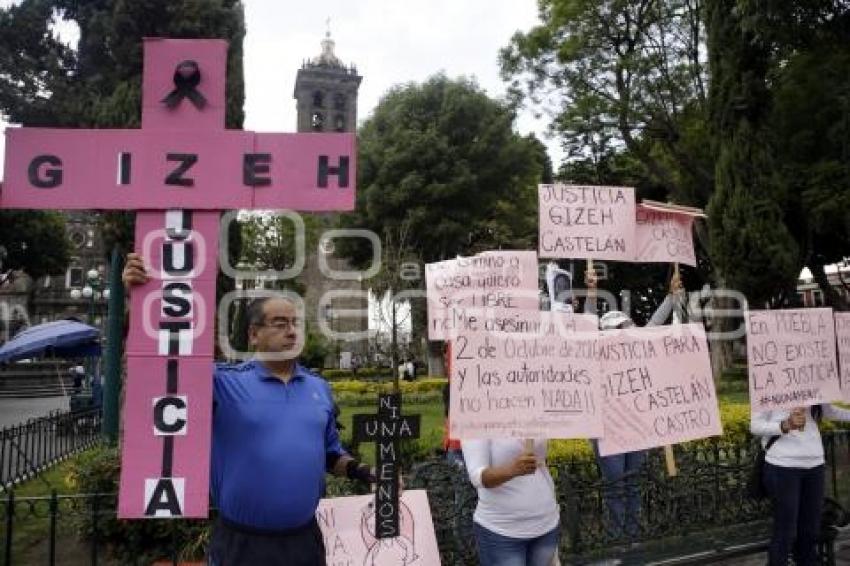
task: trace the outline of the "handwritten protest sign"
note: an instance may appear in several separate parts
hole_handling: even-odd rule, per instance
[[[597,362],[592,358],[598,333],[576,333],[567,338],[479,331],[460,333],[452,344],[452,374],[450,380],[450,435],[454,438],[576,438],[597,437],[602,435],[601,396]]]
[[[850,313],[843,312],[841,313],[834,313],[836,339],[840,370],[840,385],[844,402],[850,402]]]
[[[601,333],[596,352],[602,371],[604,437],[599,442],[599,449],[602,456],[668,445],[722,434],[722,429],[704,328],[698,324],[626,329]]]
[[[394,538],[378,539],[375,535],[375,524],[374,499],[369,495],[326,499],[320,501],[316,516],[323,535],[327,566],[439,566],[441,562],[426,492],[425,490],[404,491],[401,498],[400,535]]]
[[[749,372],[749,386],[752,411],[757,412],[806,406],[842,400],[836,364],[835,331],[831,308],[814,308],[809,309],[767,310],[749,310],[745,316]]]
[[[625,187],[555,185],[539,185],[539,257],[633,261],[636,256],[635,228],[636,224],[634,188]]]
[[[657,207],[640,203],[636,209],[636,236],[637,262],[654,262],[681,263],[686,265],[695,266],[696,262],[693,239],[693,228],[694,214],[672,210],[664,210]]]
[[[428,300],[428,335],[430,340],[450,340],[454,332],[484,329],[496,331],[514,331],[525,327],[520,313],[539,310],[537,258],[533,251],[495,251],[426,265],[426,285]]]

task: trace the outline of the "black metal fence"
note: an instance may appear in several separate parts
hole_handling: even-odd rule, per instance
[[[46,416],[32,419],[20,424],[0,429],[0,490],[4,490],[21,481],[33,477],[47,468],[75,453],[92,446],[99,441],[101,428],[101,409],[90,409],[82,411],[53,412]]]
[[[673,557],[688,557],[680,563],[707,563],[765,549],[770,529],[770,503],[749,498],[745,486],[755,452],[754,442],[729,443],[711,441],[676,447],[679,475],[668,478],[661,453],[653,453],[640,473],[614,485],[603,482],[593,461],[578,461],[551,467],[562,512],[561,558],[564,564],[583,564],[605,557],[618,557],[626,564],[644,564]],[[10,491],[0,503],[0,512],[5,528],[2,564],[150,564],[163,559],[167,564],[202,559],[209,536],[209,521],[117,521],[115,493],[31,498],[17,497]],[[477,564],[471,523],[477,496],[462,469],[441,460],[420,463],[407,481],[408,488],[427,488],[443,565]],[[827,504],[819,551],[822,565],[835,565],[834,542],[836,526],[848,522],[844,509],[850,501],[850,434],[842,431],[823,435],[827,458]],[[639,503],[634,528],[622,528],[610,514],[610,501],[635,497]],[[333,482],[330,491],[333,496],[350,493],[353,487],[345,482]]]

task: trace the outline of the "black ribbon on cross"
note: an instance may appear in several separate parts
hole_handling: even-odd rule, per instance
[[[175,108],[183,99],[188,97],[194,106],[199,110],[203,109],[207,103],[206,98],[196,89],[201,80],[201,73],[198,64],[193,60],[186,60],[181,62],[176,66],[173,78],[175,87],[161,102],[171,109]]]

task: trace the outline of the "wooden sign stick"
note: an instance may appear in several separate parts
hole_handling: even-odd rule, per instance
[[[668,445],[664,447],[665,460],[668,476],[675,477],[678,473],[672,445]],[[679,264],[674,262],[674,278],[679,279],[680,274],[679,271]],[[675,311],[672,316],[675,318]],[[674,324],[679,323],[674,320]]]

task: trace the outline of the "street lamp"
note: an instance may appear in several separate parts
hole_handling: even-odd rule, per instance
[[[81,289],[72,289],[70,292],[71,299],[76,300],[84,298],[89,300],[88,323],[94,325],[95,309],[95,304],[101,297],[108,298],[108,291],[105,287],[104,281],[99,271],[95,269],[90,269],[86,274],[86,285]]]
[[[96,301],[102,297],[108,299],[108,289],[105,289],[105,282],[97,269],[90,269],[86,274],[86,285],[81,289],[71,289],[70,296],[73,300],[88,299],[89,303],[88,316],[88,323],[93,326],[95,325],[95,311]],[[89,375],[94,377],[94,363],[89,359]]]

